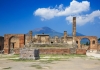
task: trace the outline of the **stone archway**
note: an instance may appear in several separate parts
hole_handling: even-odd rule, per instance
[[[82,38],[80,41],[80,48],[88,50],[90,47],[90,39],[86,38]]]
[[[81,48],[80,43],[81,39],[86,38],[90,40],[90,45],[89,49],[92,50],[90,49],[95,50],[97,50],[97,43],[98,45],[97,37],[95,36],[79,36],[75,37],[76,42],[78,46],[78,48]]]
[[[15,52],[13,50],[17,48],[19,48],[19,38],[15,36],[11,36],[13,37],[10,37],[9,42],[9,53]]]

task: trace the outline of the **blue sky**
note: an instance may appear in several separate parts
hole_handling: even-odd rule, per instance
[[[69,33],[73,32],[72,31],[72,17],[75,16],[77,17],[77,32],[81,33],[88,36],[95,36],[100,37],[100,7],[99,3],[100,0],[0,0],[0,36],[4,36],[4,34],[24,34],[33,29],[42,27],[46,26],[51,28],[59,32],[62,32],[66,30]]]

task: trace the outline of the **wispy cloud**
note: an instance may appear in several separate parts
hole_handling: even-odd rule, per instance
[[[72,17],[75,16],[77,17],[77,24],[79,25],[83,25],[89,22],[93,22],[95,17],[100,17],[99,13],[100,15],[100,11],[99,10],[97,11],[93,11],[92,13],[83,15],[83,12],[89,11],[90,7],[90,2],[86,1],[79,2],[75,0],[71,1],[73,2],[70,2],[70,5],[66,7],[62,6],[64,5],[62,4],[58,6],[56,6],[53,8],[47,7],[49,8],[38,8],[34,13],[35,16],[40,16],[42,21],[44,20],[48,20],[54,18],[54,17],[65,16],[67,21],[71,23],[72,23]]]
[[[77,22],[77,25],[81,25],[80,26],[90,22],[90,23],[96,21],[94,20],[97,16],[99,19],[100,15],[100,11],[99,10],[95,10],[97,11],[93,11],[91,14],[81,15],[77,15],[77,20],[76,18]],[[71,23],[72,23],[72,17],[74,16],[67,16],[66,19],[68,21]]]

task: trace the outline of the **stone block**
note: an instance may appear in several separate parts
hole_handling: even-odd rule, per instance
[[[23,48],[21,49],[20,50],[20,58],[23,59],[35,59],[35,60],[40,58],[39,55],[39,50],[37,49]]]

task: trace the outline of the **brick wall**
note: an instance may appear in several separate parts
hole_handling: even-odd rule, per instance
[[[86,49],[77,49],[76,52],[76,54],[86,54]]]
[[[41,55],[42,54],[71,54],[70,49],[39,49]],[[86,54],[86,49],[77,49],[76,52],[76,54]]]
[[[98,49],[100,52],[100,44],[98,44]]]
[[[40,54],[70,54],[70,50],[68,49],[39,49]]]
[[[10,40],[12,37],[18,37],[19,41],[18,45],[19,44],[20,45],[16,47],[15,45],[14,49],[17,49],[23,47],[25,43],[25,35],[23,34],[5,34],[4,37],[4,54],[9,54],[11,52],[9,51],[11,47],[10,44],[11,43]]]
[[[0,51],[3,50],[4,46],[4,37],[1,37],[0,35]]]

